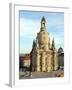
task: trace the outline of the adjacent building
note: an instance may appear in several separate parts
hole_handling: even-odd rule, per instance
[[[30,67],[31,57],[30,59],[30,54],[21,54],[19,58],[19,68]]]
[[[64,53],[63,48],[60,47],[58,50],[58,61],[59,69],[63,69],[64,67]]]

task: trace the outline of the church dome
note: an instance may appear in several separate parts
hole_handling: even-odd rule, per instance
[[[42,31],[38,33],[38,42],[41,44],[48,44],[48,43],[49,39],[48,41],[49,36],[48,38],[48,32],[44,31]]]
[[[60,47],[58,50],[58,53],[63,53],[63,48]]]
[[[43,15],[41,22],[41,26],[40,31],[37,35],[38,43],[40,47],[46,49],[44,50],[48,50],[49,37],[49,34],[46,30],[46,21]]]

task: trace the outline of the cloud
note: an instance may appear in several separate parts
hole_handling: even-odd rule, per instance
[[[40,26],[38,25],[40,25],[38,21],[34,21],[30,19],[26,20],[28,19],[25,19],[21,18],[20,21],[20,36],[23,36],[29,38],[27,37],[34,38],[35,38],[37,34],[37,33],[39,30],[38,26],[39,28]]]
[[[21,47],[20,50],[21,55],[23,53],[30,53],[31,52],[31,48],[26,48],[22,47],[24,48]]]
[[[21,53],[26,52],[30,52],[32,47],[33,40],[36,38],[37,34],[38,33],[40,28],[40,24],[38,20],[34,20],[36,21],[30,19],[20,18],[20,52],[23,52]]]
[[[35,12],[37,13],[33,13],[33,17],[31,16],[32,14],[32,12],[28,12],[30,13],[26,14],[24,12],[22,17],[20,17],[20,53],[23,52],[21,53],[26,52],[30,52],[32,48],[33,39],[35,39],[37,35],[37,34],[40,30],[41,25],[40,24],[42,23],[40,23],[42,15],[42,14]],[[64,34],[63,36],[64,32],[64,21],[63,16],[60,16],[60,14],[53,13],[55,14],[51,13],[49,14],[47,13],[45,17],[46,17],[46,26],[47,30],[49,33],[49,35],[52,42],[53,36],[55,40],[55,44],[58,49],[61,45],[63,48],[64,44]],[[39,15],[39,18],[36,18],[38,17]],[[37,17],[36,16],[37,14]]]

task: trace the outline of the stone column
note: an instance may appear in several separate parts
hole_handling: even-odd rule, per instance
[[[45,52],[43,52],[42,57],[42,71],[46,71],[46,57]]]
[[[40,71],[40,55],[41,54],[37,53],[37,71]]]
[[[52,55],[50,51],[48,54],[47,64],[48,62],[47,67],[47,72],[49,72],[53,71],[52,60]]]
[[[50,57],[49,53],[48,53],[46,61],[46,71],[48,72],[49,61]]]
[[[54,52],[54,70],[57,70],[58,68],[58,56],[57,52]]]

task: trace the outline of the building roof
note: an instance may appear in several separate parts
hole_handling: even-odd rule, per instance
[[[24,54],[20,55],[20,60],[31,60],[31,55],[29,54]]]
[[[25,54],[24,56],[24,60],[30,60],[30,54]]]

